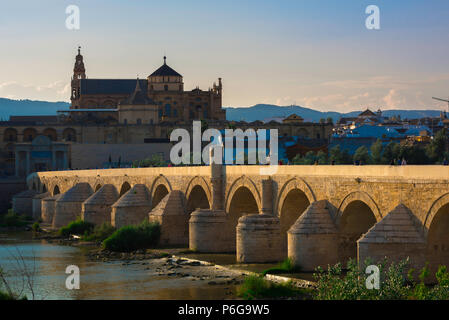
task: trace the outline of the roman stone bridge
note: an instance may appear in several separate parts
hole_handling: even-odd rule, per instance
[[[168,244],[189,245],[193,250],[218,252],[237,251],[237,260],[245,262],[264,262],[284,259],[287,255],[306,270],[355,257],[361,261],[368,257],[377,260],[387,256],[393,260],[409,256],[413,264],[419,267],[427,261],[434,267],[440,264],[449,265],[449,166],[279,166],[277,172],[270,176],[261,174],[261,166],[213,166],[120,169],[44,172],[28,175],[27,184],[42,200],[42,217],[56,228],[64,225],[80,216],[95,223],[109,222],[117,227],[141,222],[144,218],[160,222],[162,226],[161,242]],[[20,208],[20,195],[15,204]]]

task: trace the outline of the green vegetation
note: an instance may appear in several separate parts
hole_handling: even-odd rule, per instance
[[[390,263],[388,269],[386,260],[379,265],[381,282],[379,290],[373,289],[367,289],[366,284],[367,275],[365,273],[365,268],[360,269],[356,261],[352,260],[348,262],[347,273],[343,275],[341,263],[329,267],[326,272],[321,268],[317,268],[317,273],[314,274],[317,284],[317,288],[314,292],[314,299],[319,300],[405,300],[409,299],[418,300],[449,299],[449,274],[445,267],[440,267],[436,275],[438,284],[432,287],[427,286],[423,283],[429,273],[427,267],[421,271],[420,279],[420,283],[416,284],[413,279],[414,269],[409,269],[406,273],[409,262],[408,259],[395,263]],[[370,265],[370,261],[366,261],[365,266]]]
[[[147,158],[142,160],[137,160],[133,162],[133,167],[136,168],[141,167],[139,168],[148,167],[162,167],[167,166],[167,165],[162,156],[163,155],[158,154],[154,154],[151,158]]]
[[[86,234],[81,238],[85,241],[90,241],[101,242],[108,238],[109,237],[114,233],[116,229],[108,223],[103,223],[103,224],[99,226],[95,226],[92,232],[88,234],[84,233]]]
[[[386,165],[392,163],[396,164],[404,158],[408,164],[422,165],[433,164],[442,164],[449,161],[449,143],[447,137],[446,130],[444,129],[438,132],[430,143],[426,144],[418,144],[412,145],[400,144],[392,141],[384,147],[380,138],[368,148],[364,146],[359,147],[352,157],[347,150],[342,150],[339,144],[329,150],[328,155],[321,150],[317,153],[310,151],[303,156],[299,154],[294,157],[291,162],[296,165],[327,164],[351,164],[355,163],[379,165],[382,164]]]
[[[0,216],[0,226],[3,227],[22,227],[28,224],[29,218],[27,217],[16,214],[11,208],[6,214]]]
[[[151,223],[144,221],[143,223],[137,226],[129,226],[123,227],[113,233],[113,234],[103,241],[103,248],[110,251],[125,252],[129,252],[141,249],[146,249],[151,248],[157,245],[160,237],[160,225],[157,223]]]
[[[299,268],[294,266],[291,259],[287,258],[276,267],[270,268],[268,269],[263,271],[262,274],[264,276],[267,274],[274,274],[293,273],[298,272],[301,270]]]
[[[262,275],[252,275],[245,278],[243,284],[238,287],[237,294],[239,297],[250,300],[255,299],[272,298],[306,298],[309,294],[310,291],[308,290],[295,287],[291,282],[282,283],[282,284],[272,282],[264,279]]]
[[[93,223],[86,222],[80,219],[79,219],[70,223],[66,226],[59,229],[59,234],[62,236],[67,237],[71,235],[84,235],[89,234],[93,231],[94,227]]]
[[[33,233],[34,232],[39,232],[41,231],[40,224],[37,222],[35,222],[32,226]]]

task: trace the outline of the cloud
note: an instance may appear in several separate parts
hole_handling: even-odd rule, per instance
[[[68,101],[70,98],[70,83],[63,81],[56,81],[51,83],[45,84],[34,84],[20,83],[16,81],[7,81],[9,82],[0,83],[0,97],[5,97],[11,99],[28,99],[33,100],[56,101]]]

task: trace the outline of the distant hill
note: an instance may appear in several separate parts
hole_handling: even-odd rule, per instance
[[[243,121],[250,122],[258,120],[267,121],[267,120],[284,118],[294,113],[304,118],[305,121],[310,121],[317,122],[322,118],[326,119],[330,116],[335,122],[342,117],[355,117],[364,110],[360,110],[347,113],[331,112],[323,112],[299,106],[280,106],[263,104],[259,104],[251,107],[244,107],[234,108],[230,107],[226,108],[227,115],[227,119],[233,121]],[[389,117],[399,115],[403,119],[416,119],[426,117],[439,117],[441,110],[387,110],[383,112],[383,116]]]
[[[50,102],[44,101],[22,100],[15,100],[3,98],[0,98],[0,120],[9,120],[9,116],[14,115],[20,116],[27,115],[56,115],[58,110],[64,110],[69,108],[70,103],[64,102]]]
[[[322,118],[326,118],[330,117],[336,122],[341,116],[348,117],[357,116],[362,110],[355,111],[348,113],[342,113],[330,111],[328,112],[323,112],[299,106],[282,106],[263,104],[258,104],[251,107],[241,107],[235,108],[229,107],[225,108],[227,112],[227,120],[252,122],[257,120],[266,121],[273,119],[282,119],[294,113],[299,115],[307,121],[317,122]],[[55,102],[24,100],[16,100],[0,98],[0,120],[8,120],[11,115],[23,116],[24,115],[56,115],[58,110],[65,110],[70,107],[70,103],[64,102]],[[426,117],[436,117],[440,115],[440,110],[388,110],[383,112],[383,116],[389,116],[399,115],[404,119],[414,119]]]

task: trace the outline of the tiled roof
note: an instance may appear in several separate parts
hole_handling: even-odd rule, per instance
[[[136,86],[134,91],[130,96],[129,98],[122,102],[121,103],[121,104],[126,105],[152,105],[156,104],[154,101],[147,96],[146,92],[143,91],[140,86],[139,81],[136,81]]]
[[[150,77],[153,76],[175,76],[182,77],[182,75],[177,72],[166,64],[164,63],[163,65],[150,75]]]
[[[136,85],[136,79],[81,79],[80,85],[81,89],[81,94],[126,94],[130,95],[134,92]],[[147,92],[148,80],[139,80],[139,85],[143,92]]]

